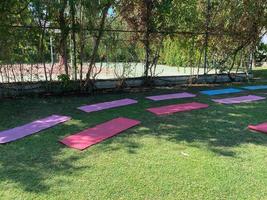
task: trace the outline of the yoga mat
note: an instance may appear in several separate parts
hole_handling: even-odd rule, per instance
[[[35,133],[39,132],[43,130],[54,126],[60,123],[66,122],[67,121],[71,119],[71,118],[67,116],[53,115],[46,118],[40,119],[25,125],[11,129],[3,131],[0,132],[0,142],[1,144],[6,143],[17,140],[26,136],[31,135]]]
[[[88,105],[79,107],[77,108],[83,111],[88,113],[92,112],[99,111],[112,108],[124,106],[132,104],[139,103],[135,100],[131,99],[120,99],[122,100],[117,100],[113,101],[100,103],[96,104]]]
[[[267,85],[260,85],[256,86],[251,86],[241,87],[248,90],[256,90],[267,89]]]
[[[205,94],[211,96],[216,95],[227,94],[238,93],[243,91],[243,90],[232,88],[228,88],[226,89],[210,90],[201,91],[200,93]]]
[[[157,115],[166,115],[178,112],[181,112],[194,110],[201,109],[209,107],[209,105],[195,102],[191,102],[193,103],[176,104],[167,106],[158,107],[156,108],[152,108],[146,109],[149,111]]]
[[[67,137],[60,141],[62,143],[68,146],[68,147],[80,150],[83,150],[106,139],[116,135],[123,131],[124,131],[141,123],[141,122],[136,120],[125,118],[120,117],[98,125],[93,128],[90,128],[85,130],[81,132]]]
[[[255,101],[266,99],[267,98],[259,96],[253,95],[249,95],[247,96],[243,96],[230,98],[218,99],[213,99],[211,100],[218,103],[227,104],[236,104]]]
[[[165,95],[151,96],[146,97],[146,98],[151,100],[158,101],[172,99],[176,99],[187,98],[196,97],[196,95],[190,93],[184,92],[182,93],[166,94]]]
[[[266,133],[267,135],[267,122],[257,125],[249,125],[248,128],[254,131],[263,132],[261,133]]]

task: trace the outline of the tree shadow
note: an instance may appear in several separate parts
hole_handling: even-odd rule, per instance
[[[56,185],[67,180],[59,180],[59,182],[53,183],[47,183],[50,178],[56,174],[63,174],[66,176],[81,170],[90,168],[90,166],[75,166],[74,163],[83,158],[85,155],[78,152],[70,152],[65,157],[64,146],[58,143],[58,139],[63,135],[72,133],[84,125],[83,124],[74,119],[65,123],[61,124],[11,143],[0,145],[0,184],[5,188],[5,183],[16,184],[18,188],[20,188],[28,192],[35,193],[47,192],[54,184]],[[72,106],[63,98],[53,98],[49,99],[37,98],[20,98],[22,99],[10,100],[5,100],[1,101],[0,114],[0,130],[4,130],[25,124],[35,120],[44,118],[53,114],[58,114],[70,116],[74,113],[74,117],[79,114],[75,108],[75,102]]]
[[[74,164],[80,159],[87,158],[94,154],[101,152],[110,152],[124,150],[128,153],[133,155],[138,154],[138,150],[142,148],[145,144],[139,141],[144,137],[151,137],[158,138],[173,143],[180,143],[199,148],[205,148],[219,156],[236,157],[235,147],[245,144],[267,145],[267,137],[263,134],[250,132],[246,127],[250,124],[257,124],[267,120],[266,113],[262,112],[266,109],[266,101],[236,105],[222,105],[211,102],[210,97],[202,96],[193,99],[171,100],[160,102],[153,102],[144,98],[151,94],[178,92],[173,90],[165,91],[156,90],[149,93],[137,94],[128,94],[108,96],[103,95],[89,100],[86,97],[39,99],[25,101],[23,100],[6,103],[6,107],[1,111],[0,116],[7,116],[0,123],[0,130],[15,126],[56,113],[64,115],[72,116],[73,120],[47,130],[45,132],[34,135],[10,144],[0,146],[0,175],[2,183],[11,181],[20,186],[23,190],[34,193],[39,193],[48,191],[53,185],[45,183],[47,179],[56,174],[63,174],[66,176],[81,170],[91,170],[89,165],[78,167]],[[112,119],[118,117],[125,117],[140,120],[142,124],[125,132],[94,146],[93,150],[89,149],[81,152],[68,148],[57,142],[59,139]],[[139,104],[104,111],[91,114],[84,113],[75,109],[80,105],[88,103],[93,101],[98,102],[123,98],[125,97],[139,99]],[[210,104],[209,108],[159,117],[145,110],[146,108],[177,103],[189,102],[196,101]],[[19,108],[21,112],[16,115],[11,115],[8,113],[16,113]],[[61,183],[52,183],[56,185]]]
[[[91,166],[75,166],[74,163],[80,159],[82,159],[84,155],[78,152],[76,152],[68,156],[63,158],[64,154],[64,150],[63,146],[57,142],[58,138],[55,132],[64,132],[70,128],[66,125],[60,125],[52,130],[48,130],[38,134],[27,137],[15,142],[7,144],[1,146],[0,157],[0,172],[1,182],[12,182],[16,184],[25,191],[35,193],[45,192],[54,186],[45,182],[55,174],[63,174],[67,176],[79,170],[87,169]],[[58,180],[54,185],[62,184],[63,180]]]
[[[97,144],[97,150],[104,152],[115,151],[123,149],[127,151],[127,153],[132,154],[137,154],[139,149],[142,148],[143,145],[135,141],[134,140],[129,134],[126,134],[127,135],[114,136],[117,138],[110,138],[106,140],[101,143]],[[129,133],[129,131],[127,132]]]
[[[210,104],[210,107],[207,109],[191,111],[191,112],[178,113],[171,115],[158,117],[143,110],[152,106],[151,105],[152,103],[147,100],[143,100],[140,107],[129,112],[128,116],[142,121],[142,126],[136,129],[136,137],[143,137],[147,135],[166,140],[170,142],[177,143],[185,142],[188,145],[194,146],[200,148],[205,148],[221,156],[235,157],[236,153],[234,148],[244,144],[267,145],[267,138],[265,134],[252,132],[246,128],[250,124],[256,124],[267,121],[266,114],[263,112],[266,107],[266,101],[261,101],[257,102],[233,105],[222,105],[211,102],[210,97],[201,97],[201,102]],[[152,107],[156,107],[155,104],[159,106],[162,104],[167,105],[176,101],[155,102]],[[118,141],[121,143],[129,143],[130,138],[124,136]],[[109,146],[105,146],[104,149],[109,149]],[[182,102],[193,100],[181,100]],[[140,115],[141,109],[144,115]],[[127,149],[127,145],[122,147]]]

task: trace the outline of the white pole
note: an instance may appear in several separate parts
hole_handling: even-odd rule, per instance
[[[50,36],[50,47],[51,61],[51,66],[52,66],[54,62],[53,51],[53,43],[52,36]]]

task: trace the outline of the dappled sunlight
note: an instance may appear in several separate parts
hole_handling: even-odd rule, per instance
[[[243,117],[245,115],[241,114],[233,113],[228,113],[229,116],[236,117]]]
[[[77,162],[87,156],[84,154],[79,154],[75,151],[67,156],[64,156],[69,149],[60,144],[58,141],[62,136],[68,135],[85,128],[86,127],[91,125],[85,120],[79,119],[80,114],[73,114],[79,118],[74,117],[69,121],[65,123],[46,130],[29,137],[24,138],[18,141],[8,144],[0,146],[0,176],[3,181],[7,181],[11,183],[15,183],[21,189],[31,193],[44,193],[48,191],[57,184],[64,184],[64,180],[59,179],[58,181],[52,184],[48,178],[57,174],[63,174],[65,177],[70,176],[78,171],[86,170],[90,169],[90,165],[77,165]],[[55,109],[48,109],[44,111],[51,115]],[[11,121],[10,126],[16,126],[17,121]],[[31,118],[41,118],[32,114]],[[68,113],[73,116],[72,111]],[[42,102],[40,102],[40,107],[42,106]],[[27,110],[27,107],[23,108]],[[6,123],[5,126],[9,124]]]
[[[159,94],[154,92],[149,93],[124,95],[131,98],[135,97],[140,104],[90,114],[81,112],[76,107],[88,102],[88,97],[64,98],[48,99],[44,102],[40,99],[33,99],[28,102],[22,101],[13,101],[8,102],[10,108],[9,113],[15,113],[20,105],[23,114],[15,117],[16,121],[10,121],[14,116],[3,114],[8,117],[0,124],[2,128],[13,127],[41,116],[49,115],[55,112],[73,117],[70,121],[35,135],[7,145],[0,146],[0,177],[5,181],[16,184],[20,189],[33,193],[45,193],[58,184],[68,184],[68,180],[77,174],[81,174],[85,171],[90,172],[95,161],[103,157],[109,159],[114,163],[112,156],[118,156],[122,155],[134,159],[160,155],[164,161],[163,155],[168,153],[171,145],[172,151],[177,151],[177,158],[192,160],[197,159],[194,151],[188,151],[192,148],[209,153],[213,156],[228,159],[239,159],[244,154],[239,150],[248,146],[252,148],[266,147],[267,139],[265,135],[251,132],[247,129],[248,124],[267,121],[265,110],[266,106],[266,101],[234,105],[220,105],[212,102],[206,96],[200,97],[200,101],[211,105],[208,109],[184,112],[158,117],[144,110],[149,107],[185,103],[189,101],[184,99],[178,100],[169,100],[161,102],[152,102],[143,98],[149,94]],[[138,126],[134,127],[81,152],[67,147],[59,143],[58,140],[117,117],[126,117],[143,122]],[[94,102],[102,102],[103,96],[94,96]],[[33,113],[26,111],[32,106],[39,112]],[[117,99],[122,96],[117,94],[108,99]],[[57,176],[55,180],[49,181],[50,176]],[[61,102],[67,102],[61,109]],[[17,103],[18,107],[12,106]],[[27,113],[29,119],[25,118]]]
[[[75,119],[73,119],[71,120],[66,123],[65,122],[65,126],[75,126],[81,128],[85,127],[86,126],[88,125],[81,120]]]
[[[227,199],[267,199],[267,135],[249,129],[265,132],[267,125],[267,68],[258,68],[267,60],[267,45],[263,44],[267,31],[267,0],[219,1],[183,0],[58,0],[54,1],[40,0],[0,0],[0,200],[18,199],[33,200],[84,200],[126,200],[130,199],[163,200],[196,199],[200,200]]]
[[[170,124],[159,124],[159,128],[162,130],[167,129],[167,130],[176,128],[177,126]]]
[[[258,104],[248,105],[249,104],[241,106],[242,112],[237,110],[233,112],[235,108],[231,107],[227,108],[221,108],[222,110],[218,110],[213,107],[209,110],[209,117],[200,117],[192,113],[172,115],[165,117],[161,117],[157,121],[161,122],[146,127],[146,131],[143,127],[138,137],[148,135],[157,138],[163,138],[168,141],[178,143],[183,142],[187,142],[188,145],[198,143],[198,148],[203,148],[203,145],[211,151],[225,156],[235,156],[234,148],[252,141],[258,145],[267,145],[267,140],[257,139],[259,132],[251,136],[252,133],[247,129],[247,124],[242,119],[248,120],[254,116],[245,111],[248,109],[254,109]],[[187,119],[191,118],[191,123],[186,122],[182,119],[178,117],[186,114]],[[231,150],[223,150],[220,148],[231,148]],[[228,109],[230,112],[226,113]]]
[[[138,131],[149,131],[150,129],[146,127],[142,127],[144,126],[136,128]]]

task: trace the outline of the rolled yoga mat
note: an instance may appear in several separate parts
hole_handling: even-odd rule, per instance
[[[92,128],[89,128],[83,131],[60,140],[60,142],[68,146],[68,147],[80,150],[83,150],[108,138],[112,137],[124,131],[141,123],[141,122],[136,120],[125,118],[120,117],[98,125]]]
[[[24,137],[27,136],[31,135],[54,126],[61,123],[65,122],[71,119],[71,118],[67,116],[53,115],[46,118],[40,119],[25,125],[21,126],[11,129],[3,131],[0,132],[0,143],[2,144],[14,141]]]
[[[211,100],[218,103],[227,104],[236,104],[250,102],[266,99],[267,98],[259,96],[253,95],[246,95],[248,96],[243,96],[230,98],[218,99],[213,99]]]
[[[244,90],[237,89],[233,88],[229,88],[225,89],[211,90],[205,90],[200,92],[200,93],[205,94],[210,96],[217,95],[227,94],[238,93],[244,91]]]
[[[124,99],[118,100],[106,102],[96,104],[88,105],[79,107],[77,108],[83,111],[88,113],[93,112],[99,111],[107,109],[111,109],[112,108],[124,106],[138,103],[137,101],[132,99],[127,99],[128,98]]]
[[[151,96],[145,97],[148,99],[156,101],[166,100],[170,99],[174,99],[189,98],[196,97],[196,95],[190,93],[184,92],[180,93],[168,94],[163,95]]]
[[[146,109],[149,111],[157,115],[166,115],[175,113],[180,112],[189,111],[194,110],[201,109],[209,107],[209,105],[201,103],[193,102],[189,103],[179,104],[165,106],[153,108]]]

